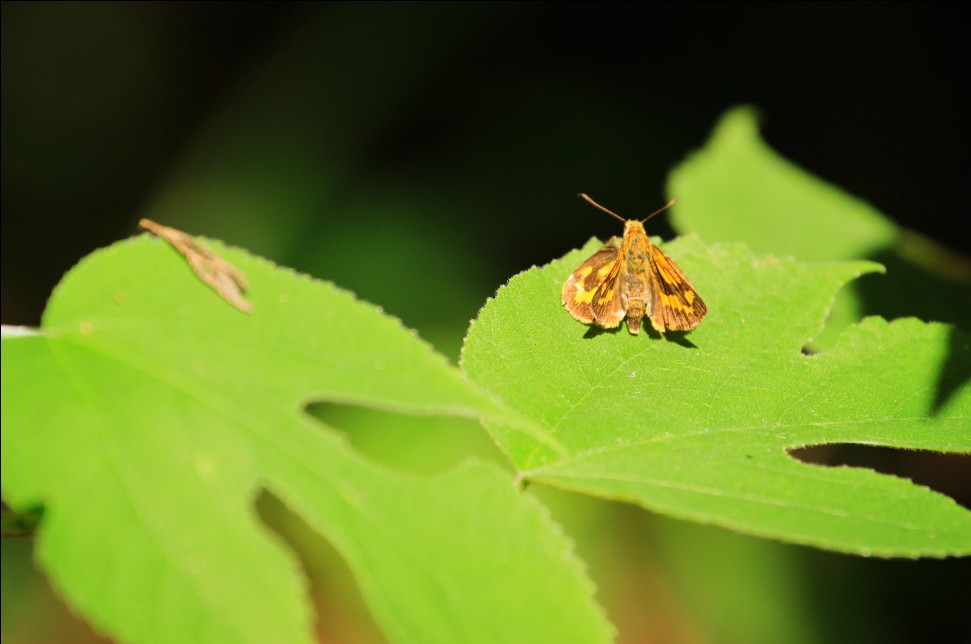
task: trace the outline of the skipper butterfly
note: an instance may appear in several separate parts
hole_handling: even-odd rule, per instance
[[[567,279],[562,288],[561,301],[574,318],[581,322],[607,328],[618,327],[626,316],[629,333],[636,335],[640,332],[642,318],[647,317],[655,330],[662,333],[668,330],[687,331],[695,328],[707,313],[706,305],[675,262],[650,242],[643,225],[648,219],[672,206],[676,198],[643,220],[627,220],[598,204],[585,194],[580,194],[582,198],[601,210],[625,223],[623,238],[612,237],[607,244],[577,268]]]

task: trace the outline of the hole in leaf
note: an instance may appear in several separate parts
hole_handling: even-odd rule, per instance
[[[369,611],[352,572],[344,559],[328,540],[318,534],[298,515],[293,512],[277,497],[264,489],[257,501],[256,508],[263,522],[284,541],[297,558],[310,583],[309,593],[315,612],[315,633],[319,642],[360,642],[368,644],[382,642],[384,638]]]
[[[902,449],[882,446],[837,443],[810,446],[789,450],[790,455],[803,463],[826,466],[844,466],[868,468],[881,473],[905,478],[950,497],[965,508],[971,509],[971,455]]]
[[[394,470],[426,474],[432,474],[452,470],[469,457],[474,456],[496,462],[505,462],[485,431],[476,421],[462,418],[420,415],[409,415],[343,404],[316,403],[308,407],[308,412],[329,426],[342,432],[356,450],[370,459]]]

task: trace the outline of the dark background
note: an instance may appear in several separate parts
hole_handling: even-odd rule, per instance
[[[968,143],[967,24],[960,7],[936,3],[409,4],[292,4],[284,3],[2,4],[2,323],[37,325],[49,292],[67,269],[89,252],[135,233],[140,216],[222,239],[354,290],[409,323],[454,359],[467,322],[496,287],[517,271],[560,255],[594,236],[613,235],[615,226],[575,198],[583,190],[628,217],[643,216],[663,203],[666,172],[704,142],[720,114],[742,102],[760,108],[766,140],[792,161],[872,203],[897,222],[968,254],[971,248],[967,227]],[[782,546],[797,562],[812,617],[827,641],[954,641],[967,607],[968,576],[959,574],[963,562],[877,562]],[[635,635],[621,625],[627,641],[651,641],[650,625]],[[666,223],[656,219],[652,232],[667,237]],[[725,641],[709,629],[701,640]]]
[[[139,216],[181,217],[184,227],[239,243],[248,237],[206,223],[207,212],[150,211],[178,172],[218,136],[266,137],[262,162],[275,171],[274,155],[292,158],[301,144],[325,151],[298,159],[309,183],[316,171],[325,188],[296,220],[274,221],[280,207],[268,198],[264,219],[296,229],[272,258],[300,266],[309,249],[299,241],[340,227],[342,206],[387,183],[406,184],[418,201],[440,204],[423,224],[440,230],[444,240],[459,233],[469,251],[498,283],[516,271],[613,230],[574,198],[583,190],[630,217],[661,204],[665,172],[703,142],[716,119],[727,107],[747,102],[762,109],[765,136],[783,155],[872,203],[900,223],[964,250],[971,248],[965,225],[969,122],[961,11],[946,4],[677,4],[337,5],[152,3],[91,5],[4,3],[2,75],[2,300],[4,323],[37,323],[46,296],[65,270],[87,252],[133,233]],[[218,181],[244,181],[250,178],[233,169]],[[260,151],[259,140],[239,144]]]

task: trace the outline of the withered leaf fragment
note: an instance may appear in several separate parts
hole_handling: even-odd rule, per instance
[[[177,229],[159,224],[151,220],[144,218],[139,221],[140,226],[168,242],[180,253],[184,256],[194,273],[221,296],[227,302],[244,313],[251,313],[253,309],[252,305],[244,296],[247,286],[245,276],[235,267],[208,249],[198,244],[192,236]]]

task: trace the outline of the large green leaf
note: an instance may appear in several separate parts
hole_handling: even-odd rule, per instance
[[[252,501],[262,488],[270,491],[333,543],[350,564],[381,627],[393,641],[604,641],[611,632],[568,541],[533,497],[520,493],[496,466],[475,462],[434,480],[390,472],[361,458],[337,435],[303,413],[307,402],[321,401],[412,413],[481,417],[512,424],[555,451],[557,443],[476,388],[399,322],[338,289],[217,244],[210,245],[248,275],[253,315],[239,313],[196,279],[172,250],[158,240],[139,237],[91,255],[68,274],[54,293],[39,330],[6,329],[2,342],[2,481],[4,497],[18,511],[43,506],[37,553],[42,564],[75,608],[117,639],[138,641],[309,642],[312,620],[296,560],[258,520]]]
[[[896,226],[873,207],[801,169],[774,151],[760,139],[755,112],[748,108],[736,108],[722,117],[704,148],[690,156],[669,174],[668,192],[681,198],[671,214],[672,224],[680,231],[698,232],[707,241],[743,241],[757,253],[791,254],[801,259],[858,259],[894,244],[898,234]]]
[[[905,318],[891,323],[871,317],[844,331],[831,351],[805,356],[803,346],[819,332],[835,293],[845,282],[880,267],[863,261],[804,264],[792,259],[756,256],[740,244],[705,246],[694,236],[666,245],[709,305],[710,315],[690,334],[665,338],[588,329],[574,320],[559,304],[560,286],[572,270],[598,247],[595,241],[557,261],[515,276],[484,308],[467,335],[462,366],[474,381],[500,395],[511,406],[544,425],[568,450],[560,454],[497,421],[487,426],[525,479],[634,503],[675,516],[730,527],[744,532],[843,551],[888,556],[971,554],[971,514],[947,497],[898,478],[858,468],[827,468],[802,464],[786,452],[794,447],[839,442],[951,451],[971,451],[971,390],[959,375],[968,373],[971,356],[968,340],[952,327]]]

